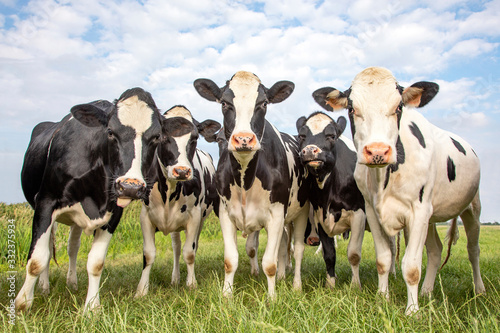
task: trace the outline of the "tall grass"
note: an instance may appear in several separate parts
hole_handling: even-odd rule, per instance
[[[421,311],[413,317],[405,317],[406,288],[398,266],[398,276],[390,278],[391,295],[388,302],[377,294],[377,276],[372,236],[367,232],[364,240],[360,273],[363,290],[350,289],[351,272],[346,257],[347,241],[340,241],[337,254],[337,287],[333,290],[325,288],[325,268],[321,256],[314,255],[316,248],[307,247],[303,263],[303,293],[293,292],[291,274],[277,284],[277,300],[269,301],[266,296],[267,282],[263,272],[256,279],[250,275],[250,265],[244,250],[245,239],[238,237],[240,261],[236,275],[234,296],[229,300],[220,295],[224,276],[222,236],[217,218],[212,214],[205,223],[196,260],[197,290],[190,290],[184,285],[186,273],[185,265],[181,265],[181,285],[177,287],[170,286],[172,263],[171,239],[160,233],[156,234],[157,256],[151,274],[149,295],[139,299],[133,297],[142,269],[142,238],[138,219],[140,204],[134,204],[128,207],[111,243],[101,282],[101,309],[86,316],[82,311],[87,289],[86,257],[91,245],[92,237],[83,236],[78,262],[79,291],[71,292],[66,286],[67,255],[65,247],[70,228],[61,224],[56,233],[58,266],[52,260],[50,270],[51,294],[42,296],[37,288],[32,310],[25,314],[18,315],[13,326],[9,324],[6,309],[0,309],[0,331],[29,332],[276,332],[333,332],[342,331],[365,332],[454,332],[462,331],[481,332],[499,332],[500,298],[499,236],[500,227],[483,227],[481,231],[481,269],[487,291],[485,295],[474,296],[471,269],[467,258],[466,239],[463,229],[457,245],[453,247],[451,259],[437,277],[433,297],[419,299]],[[30,243],[32,210],[25,205],[0,205],[0,221],[4,235],[0,235],[0,268],[4,273],[8,268],[5,258],[6,228],[9,219],[15,219],[17,252],[16,273],[16,291],[24,283],[26,257]],[[11,301],[5,291],[7,287],[5,273],[1,274],[0,303],[6,305]],[[262,231],[259,257],[263,254],[266,235]],[[442,240],[447,229],[438,227]]]

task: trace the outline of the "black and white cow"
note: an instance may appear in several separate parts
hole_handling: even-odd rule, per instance
[[[284,277],[286,262],[286,251],[278,251],[287,247],[280,246],[281,240],[286,241],[284,226],[294,221],[295,248],[294,252],[295,266],[294,288],[301,289],[300,270],[304,247],[303,239],[309,208],[307,197],[307,189],[303,184],[305,180],[299,157],[298,144],[292,136],[280,132],[265,119],[268,104],[282,102],[293,92],[294,84],[288,81],[277,82],[269,89],[262,84],[258,77],[250,72],[238,71],[221,89],[210,79],[199,79],[194,82],[195,88],[203,98],[220,103],[222,107],[224,132],[228,147],[221,154],[216,174],[216,185],[221,200],[219,214],[224,240],[225,274],[224,293],[227,297],[232,294],[234,275],[238,265],[238,254],[236,240],[237,229],[249,234],[263,228],[267,230],[268,239],[261,265],[268,281],[268,293],[271,298],[275,297],[275,277]]]
[[[309,198],[313,211],[313,222],[317,229],[322,246],[327,272],[327,286],[334,287],[336,276],[335,272],[336,254],[335,245],[333,237],[351,230],[351,236],[347,250],[348,259],[352,269],[352,285],[361,287],[359,275],[359,264],[361,257],[361,249],[365,228],[364,199],[354,180],[354,172],[356,164],[356,153],[352,142],[342,135],[346,125],[346,119],[342,116],[336,122],[324,113],[316,112],[307,117],[298,118],[296,125],[298,133],[302,162],[312,180]]]
[[[249,258],[250,263],[251,267],[251,275],[258,276],[260,272],[258,261],[258,257],[259,237],[260,231],[254,231],[248,235],[243,232],[243,236],[246,240],[245,250]],[[219,158],[221,157],[223,152],[227,150],[227,140],[225,137],[224,127],[215,135],[215,140],[218,144],[219,150]],[[287,257],[287,266],[291,268],[291,263],[289,259],[291,250],[290,245],[291,245],[289,240],[287,243],[280,243],[280,246],[284,246],[288,252]],[[288,241],[291,235],[291,230],[285,226],[285,232],[287,232],[287,239]],[[284,251],[282,248],[280,251]]]
[[[379,275],[379,292],[388,295],[388,275],[391,259],[388,239],[402,229],[407,227],[409,238],[402,264],[402,272],[407,285],[408,297],[406,313],[410,314],[418,310],[418,286],[421,276],[422,252],[425,243],[427,249],[428,259],[426,276],[422,286],[422,294],[432,293],[436,274],[440,264],[442,248],[434,223],[448,220],[460,216],[463,221],[468,240],[467,250],[472,267],[476,294],[485,291],[479,268],[479,246],[478,242],[480,225],[479,218],[480,211],[479,188],[480,170],[479,159],[469,144],[456,135],[438,128],[427,121],[415,108],[423,107],[437,94],[439,86],[431,82],[418,82],[405,89],[400,86],[390,71],[384,68],[370,67],[359,73],[354,79],[350,88],[344,92],[328,87],[313,92],[314,99],[327,110],[348,109],[352,132],[357,152],[357,163],[355,173],[356,182],[364,197],[367,218],[375,243],[377,268]]]
[[[47,270],[50,258],[50,235],[55,222],[76,226],[87,234],[94,234],[94,240],[88,257],[87,268],[89,280],[88,292],[85,305],[86,310],[92,309],[99,305],[99,283],[109,242],[118,224],[124,207],[134,199],[147,200],[152,184],[146,183],[142,173],[151,166],[160,134],[160,114],[150,94],[139,88],[126,90],[114,104],[104,101],[99,101],[74,106],[69,114],[60,123],[39,125],[34,130],[25,157],[22,173],[22,185],[28,201],[35,208],[32,231],[32,240],[27,261],[25,282],[15,300],[15,306],[19,311],[31,307],[34,295],[34,285],[40,273]]]
[[[155,232],[160,231],[166,235],[171,234],[174,259],[172,278],[172,284],[178,284],[180,279],[179,260],[181,247],[180,230],[185,230],[186,238],[183,250],[183,257],[187,267],[187,287],[196,287],[196,281],[194,269],[195,256],[198,248],[198,242],[203,222],[219,201],[214,180],[215,170],[211,156],[207,153],[196,148],[199,134],[209,137],[213,136],[220,128],[220,124],[212,120],[207,120],[201,123],[194,120],[189,110],[182,106],[175,106],[166,112],[162,121],[162,129],[161,140],[157,148],[157,158],[148,174],[148,179],[155,179],[154,185],[149,197],[149,203],[143,203],[141,215],[141,222],[144,244],[144,259],[142,276],[137,288],[136,296],[142,296],[148,293],[150,271],[156,255],[155,240]]]

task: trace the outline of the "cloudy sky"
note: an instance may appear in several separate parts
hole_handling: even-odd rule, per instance
[[[224,0],[140,1],[84,0],[30,1],[0,0],[0,167],[0,202],[25,202],[20,185],[20,169],[32,128],[43,120],[59,121],[73,105],[99,99],[115,100],[125,89],[139,86],[151,92],[158,106],[165,110],[176,104],[185,104],[199,121],[209,118],[221,121],[220,106],[200,98],[191,85],[199,77],[209,78],[221,85],[238,70],[253,71],[268,88],[277,80],[292,80],[297,87],[288,101],[268,107],[268,119],[282,131],[295,134],[295,119],[319,109],[311,97],[313,90],[327,85],[342,89],[347,89],[356,73],[369,66],[383,66],[389,68],[404,86],[422,80],[438,82],[441,93],[421,111],[433,124],[458,134],[472,144],[482,161],[482,177],[481,192],[483,204],[482,221],[500,221],[500,174],[497,170],[500,160],[499,134],[500,107],[499,44],[500,1],[425,0],[418,3],[399,0],[350,0],[324,1],[304,0],[238,1]],[[217,156],[216,146],[202,142],[202,148]]]

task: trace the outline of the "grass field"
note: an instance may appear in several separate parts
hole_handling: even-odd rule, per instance
[[[367,233],[364,240],[360,273],[363,290],[350,289],[350,269],[346,256],[347,241],[340,241],[337,254],[337,285],[335,290],[325,289],[324,284],[326,275],[323,259],[314,253],[317,248],[307,247],[303,263],[303,293],[293,292],[291,274],[277,285],[277,300],[271,302],[266,299],[267,281],[263,273],[257,278],[251,277],[249,262],[244,250],[244,238],[238,237],[240,263],[235,279],[235,292],[233,298],[227,300],[220,295],[224,275],[222,236],[217,218],[212,214],[205,223],[196,260],[197,290],[185,288],[186,269],[181,259],[181,287],[171,287],[172,252],[170,238],[160,233],[156,234],[157,256],[151,274],[150,294],[140,299],[133,298],[142,270],[142,238],[138,219],[140,206],[137,202],[129,206],[111,242],[101,281],[101,310],[86,316],[82,310],[87,290],[86,258],[91,245],[92,237],[83,236],[78,262],[79,291],[70,291],[66,286],[66,273],[68,265],[66,246],[69,228],[63,225],[58,228],[56,242],[58,266],[51,260],[50,273],[51,294],[44,297],[36,287],[34,305],[28,313],[16,316],[14,325],[10,324],[8,314],[10,280],[8,271],[15,271],[16,294],[24,282],[26,258],[30,243],[32,210],[25,204],[7,205],[0,202],[0,305],[0,332],[29,332],[336,332],[341,331],[374,332],[493,332],[500,331],[500,227],[484,226],[481,230],[481,267],[487,293],[479,296],[474,295],[472,273],[467,257],[465,231],[460,227],[460,239],[453,248],[450,261],[437,276],[433,298],[419,298],[421,311],[411,318],[404,315],[406,303],[406,288],[398,264],[396,277],[390,277],[390,300],[386,301],[376,294],[377,284],[374,249],[371,234]],[[9,221],[15,224],[15,262],[13,268],[9,267],[8,237]],[[261,259],[267,236],[262,232],[259,255]],[[440,226],[438,230],[443,241],[447,226]]]

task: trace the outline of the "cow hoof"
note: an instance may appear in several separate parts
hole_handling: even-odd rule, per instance
[[[430,297],[432,296],[433,288],[430,288],[422,287],[420,294],[422,296],[426,297]]]
[[[197,289],[197,282],[196,280],[190,283],[187,283],[187,286],[189,290],[193,290]]]
[[[19,314],[24,313],[22,312],[27,312],[31,307],[33,300],[20,301],[16,299],[15,301],[15,305],[16,313]]]
[[[335,289],[336,279],[334,278],[328,277],[325,282],[325,287],[329,289]]]
[[[414,304],[415,305],[408,306],[405,312],[406,317],[407,316],[411,316],[418,319],[422,316],[421,315],[419,312],[419,308],[418,305]]]
[[[50,293],[50,287],[46,286],[41,286],[41,292],[40,290],[41,295],[46,296],[48,296]]]
[[[73,291],[77,291],[78,289],[77,279],[72,277],[68,277],[66,283],[69,289]]]
[[[362,287],[360,282],[358,281],[352,281],[351,284],[351,288],[355,289],[362,290]]]
[[[293,289],[298,292],[302,292],[302,285],[301,281],[294,281],[293,285]]]
[[[88,317],[98,314],[102,309],[102,307],[99,302],[93,302],[93,304],[89,304],[84,307],[84,309],[83,313]]]

